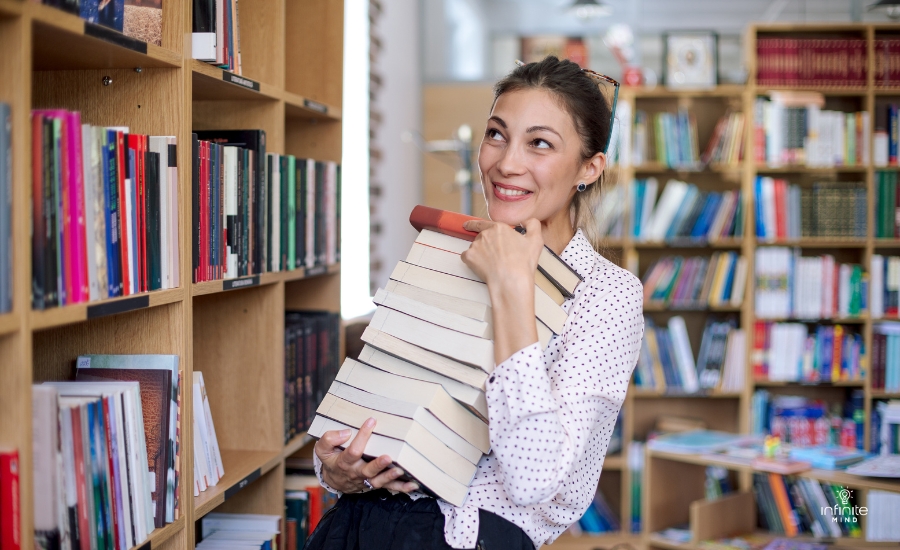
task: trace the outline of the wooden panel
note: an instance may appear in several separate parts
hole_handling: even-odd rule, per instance
[[[757,508],[753,494],[748,492],[742,492],[723,496],[719,499],[695,501],[690,506],[690,525],[694,542],[748,534],[753,532],[756,527],[756,514]]]
[[[285,90],[330,105],[340,106],[342,102],[343,38],[343,0],[309,0],[297,1],[286,0],[286,20],[285,60],[287,68],[285,83]]]
[[[281,451],[283,447],[283,333],[283,286],[279,284],[193,298],[193,370],[203,372],[220,447],[224,449]]]
[[[473,159],[477,159],[477,154],[490,112],[493,101],[492,86],[487,84],[431,84],[423,87],[423,135],[425,140],[439,140],[452,139],[460,125],[467,124],[472,128],[473,144]],[[424,156],[423,171],[423,201],[426,206],[456,211],[460,211],[460,191],[454,184],[456,170],[451,166],[458,166],[457,154],[451,153],[440,153],[441,160],[430,154]],[[476,164],[473,176],[475,183],[472,195],[473,215],[486,217],[485,202],[478,181],[478,173]]]
[[[312,158],[318,160],[326,160],[340,163],[342,159],[342,145],[341,122],[306,118],[291,118],[286,119],[285,130],[285,153],[294,155],[300,158]]]
[[[238,3],[240,51],[243,76],[271,84],[279,88],[284,88],[284,77],[285,65],[284,61],[285,11],[284,2],[289,0],[253,0],[249,2]]]
[[[180,71],[173,69],[145,69],[140,72],[125,69],[70,71],[38,71],[33,74],[33,100],[35,108],[62,108],[80,111],[83,123],[106,126],[128,126],[131,132],[152,135],[180,135],[184,113],[181,100],[182,88]],[[107,86],[103,85],[104,77],[112,78],[112,83]]]
[[[282,102],[269,100],[251,101],[192,101],[192,130],[262,129],[266,132],[267,144],[267,152],[284,153],[284,106]]]
[[[281,464],[281,452],[251,451],[239,451],[223,448],[221,450],[225,474],[218,484],[209,488],[193,500],[193,518],[197,520],[232,498],[251,487],[265,474],[277,466]]]
[[[644,533],[654,532],[688,522],[690,503],[703,498],[704,494],[705,466],[687,465],[648,456],[646,461],[644,474],[643,529]],[[652,492],[651,487],[655,488]]]
[[[691,398],[666,397],[655,399],[637,399],[631,412],[633,419],[634,439],[639,440],[645,440],[648,433],[655,428],[657,418],[662,415],[676,416],[701,419],[707,423],[708,429],[736,432],[738,428],[738,417],[739,399],[712,399],[699,397]]]
[[[279,462],[275,467],[254,481],[217,508],[215,512],[232,513],[246,513],[283,515],[285,505],[284,486],[284,469]]]
[[[333,275],[326,275],[287,283],[285,287],[285,309],[321,310],[339,311],[340,299],[340,277]]]
[[[163,306],[91,320],[68,326],[36,332],[33,339],[34,371],[33,376],[35,383],[50,380],[73,380],[75,359],[81,354],[175,354],[182,355],[184,332],[182,312],[183,303],[178,302]]]

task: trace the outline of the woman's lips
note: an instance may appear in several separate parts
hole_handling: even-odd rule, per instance
[[[506,202],[515,202],[527,199],[532,193],[532,192],[513,186],[492,182],[494,195],[500,200]]]

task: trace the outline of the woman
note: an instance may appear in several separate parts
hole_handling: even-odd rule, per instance
[[[467,229],[480,233],[461,259],[488,284],[493,313],[495,369],[486,384],[492,452],[481,460],[463,507],[423,496],[415,483],[397,480],[402,473],[386,455],[365,463],[360,457],[375,423],[370,419],[351,443],[349,432],[327,432],[315,445],[316,470],[326,489],[343,494],[333,513],[326,517],[307,542],[310,549],[415,549],[426,548],[531,549],[552,542],[584,513],[594,495],[606,450],[636,362],[643,331],[642,294],[640,280],[598,255],[592,214],[607,160],[606,151],[611,135],[614,105],[601,90],[614,86],[604,77],[580,69],[576,64],[552,58],[519,67],[496,85],[494,103],[477,159],[490,220],[467,222]],[[563,304],[569,315],[562,334],[552,338],[547,348],[541,351],[534,320],[534,276],[542,246],[547,245],[583,277],[574,295]],[[517,224],[527,229],[523,237],[511,227]]]

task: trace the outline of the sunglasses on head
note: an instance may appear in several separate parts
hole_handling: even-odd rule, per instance
[[[609,133],[603,151],[606,155],[610,144],[614,125],[618,94],[620,86],[619,82],[608,76],[583,67],[580,71],[597,83],[599,89],[606,100],[610,108],[611,117],[609,127]],[[515,62],[517,66],[523,66],[527,64],[517,59]]]

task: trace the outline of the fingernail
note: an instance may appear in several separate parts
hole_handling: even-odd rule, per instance
[[[404,473],[402,469],[400,468],[394,468],[391,473],[394,477],[400,477]]]
[[[411,485],[412,489],[410,490],[415,491],[416,491],[420,489],[420,487],[418,483],[412,482]]]
[[[376,422],[374,418],[368,418],[365,423],[365,427],[369,428],[374,427],[374,426]]]
[[[379,463],[384,467],[388,466],[391,462],[391,460],[389,457],[385,457],[380,459]]]
[[[345,438],[350,436],[351,435],[351,431],[348,429],[344,429],[346,430],[341,430],[339,433],[341,437]]]

